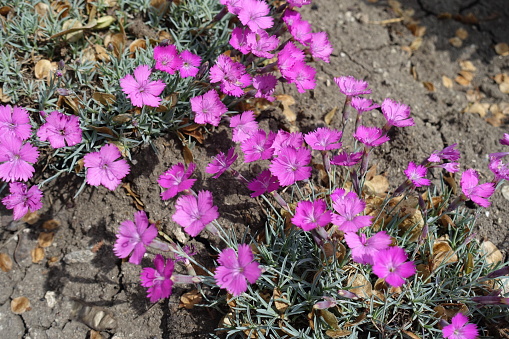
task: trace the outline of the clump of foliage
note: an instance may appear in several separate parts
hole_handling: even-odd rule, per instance
[[[193,238],[206,230],[225,244],[217,250],[217,263],[212,269],[197,262],[191,247],[173,241],[153,225],[142,210],[120,225],[113,252],[137,266],[149,247],[158,250],[152,266],[141,269],[140,281],[152,303],[171,296],[173,284],[195,284],[211,304],[226,313],[217,331],[231,337],[263,338],[412,337],[471,338],[496,335],[489,330],[506,319],[507,292],[500,277],[509,273],[493,244],[476,240],[472,229],[479,214],[463,207],[466,201],[486,209],[498,185],[509,178],[509,166],[502,161],[509,152],[490,154],[490,169],[494,175],[492,182],[480,183],[476,170],[463,170],[457,192],[443,180],[432,184],[427,172],[459,173],[460,154],[455,144],[433,152],[419,164],[410,162],[404,172],[407,179],[395,188],[369,164],[373,149],[389,141],[388,131],[415,125],[408,106],[388,98],[379,105],[363,96],[372,93],[368,83],[348,75],[334,79],[344,97],[341,131],[324,126],[308,133],[262,130],[253,111],[238,112],[239,103],[276,100],[273,95],[278,82],[293,83],[300,93],[315,88],[315,72],[311,59],[328,62],[332,49],[325,32],[312,33],[312,26],[299,15],[298,8],[312,1],[296,0],[268,3],[262,0],[222,1],[224,8],[213,0],[166,2],[155,1],[142,5],[137,14],[148,20],[157,37],[128,43],[126,30],[135,23],[127,9],[136,3],[127,1],[113,5],[103,2],[87,6],[65,2],[39,3],[35,15],[22,0],[7,9],[3,32],[13,32],[2,42],[6,48],[2,57],[3,76],[17,76],[17,82],[2,78],[4,98],[14,102],[32,102],[25,107],[0,106],[1,132],[12,136],[0,145],[0,179],[10,183],[10,194],[1,201],[19,218],[41,207],[41,192],[37,186],[28,187],[39,153],[52,154],[47,164],[58,173],[75,170],[86,177],[86,183],[114,190],[131,169],[127,160],[130,148],[168,131],[228,121],[236,147],[218,154],[205,169],[214,179],[228,174],[247,187],[266,209],[265,231],[240,236],[217,221],[222,211],[215,205],[210,190],[193,191],[195,163],[175,163],[159,177],[163,200],[176,199],[172,220]],[[19,76],[26,68],[8,59],[26,59],[30,53],[51,56],[59,61],[54,70],[50,59],[32,60],[39,82]],[[245,163],[256,162],[262,170],[247,178],[233,168],[239,157],[236,150],[240,149]],[[382,127],[362,125],[362,113],[380,109],[386,123]],[[89,14],[89,23],[76,24],[80,9]],[[50,54],[50,44],[60,45],[60,56]],[[182,265],[189,274],[176,274],[175,266]],[[509,135],[505,133],[500,145],[509,146]],[[205,285],[212,287],[213,295],[201,289]],[[346,134],[349,124],[353,124],[353,134]],[[26,19],[18,14],[27,10]]]

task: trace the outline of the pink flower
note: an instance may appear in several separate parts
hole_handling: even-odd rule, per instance
[[[352,98],[351,102],[351,106],[356,109],[359,113],[360,114],[367,112],[380,107],[380,105],[372,103],[372,100],[365,98],[356,96]]]
[[[387,126],[406,127],[415,125],[414,119],[410,117],[410,107],[408,106],[392,100],[387,97],[383,102],[381,108],[383,114],[387,121]]]
[[[343,152],[336,156],[335,156],[331,159],[331,163],[338,166],[346,166],[350,167],[355,165],[361,161],[363,154],[363,152],[349,153],[345,151],[343,151]]]
[[[342,147],[340,140],[343,132],[324,127],[318,129],[305,135],[304,138],[306,142],[312,149],[317,150],[331,150],[338,149]]]
[[[270,169],[271,173],[277,177],[281,185],[286,186],[290,185],[296,182],[296,181],[308,179],[311,175],[311,167],[307,166],[311,159],[311,151],[306,148],[295,149],[294,147],[288,146],[282,148],[278,157],[271,162]]]
[[[421,165],[417,165],[413,162],[409,162],[407,169],[404,172],[407,177],[412,183],[415,187],[429,186],[432,182],[430,180],[425,178],[425,177],[427,173],[427,169],[425,166]]]
[[[474,169],[470,169],[463,172],[460,182],[460,185],[463,193],[466,197],[482,207],[486,207],[490,206],[490,202],[487,199],[493,194],[495,190],[495,186],[493,182],[490,182],[478,185],[478,174]]]
[[[179,67],[180,76],[183,78],[191,77],[195,77],[199,71],[199,67],[201,63],[201,57],[187,50],[185,50],[180,53],[180,59],[182,60],[182,64],[180,68]]]
[[[245,93],[243,89],[251,84],[251,76],[246,73],[245,66],[238,62],[233,61],[229,56],[223,54],[218,57],[215,65],[210,70],[209,75],[211,83],[215,83],[220,82],[220,88],[223,93],[237,97],[241,96]]]
[[[275,97],[271,95],[274,93],[275,88],[277,84],[277,79],[274,75],[270,74],[266,74],[262,75],[258,75],[253,78],[253,87],[258,91],[255,95],[256,98],[263,98],[269,101],[273,102],[275,99]]]
[[[302,7],[303,5],[307,5],[311,4],[312,1],[310,0],[288,0],[289,5],[297,7]]]
[[[490,154],[490,159],[489,168],[493,173],[495,177],[495,181],[505,180],[509,180],[509,165],[503,163],[501,158],[494,157],[493,154]]]
[[[439,162],[442,160],[457,161],[460,157],[460,153],[458,149],[457,148],[456,149],[457,145],[456,143],[446,147],[443,150],[439,151],[434,151],[428,159],[429,162]]]
[[[168,189],[161,193],[162,200],[167,200],[176,196],[178,193],[191,188],[196,180],[197,179],[189,179],[196,167],[196,163],[189,163],[187,171],[183,163],[179,163],[174,165],[161,175],[158,180],[159,185]]]
[[[73,146],[80,143],[82,140],[82,131],[80,127],[79,118],[73,115],[69,116],[63,114],[58,111],[52,111],[46,118],[46,122],[41,126],[37,132],[37,135],[41,141],[49,141],[53,148],[59,148],[67,146]]]
[[[468,323],[469,318],[461,313],[457,313],[451,320],[451,324],[446,326],[442,329],[442,333],[444,338],[451,339],[473,339],[477,338],[478,334],[478,330],[475,324]]]
[[[84,158],[84,167],[87,168],[86,182],[93,186],[103,185],[110,190],[114,190],[121,183],[121,179],[125,177],[130,171],[130,167],[125,159],[115,160],[122,156],[119,150],[114,144],[105,144],[99,151],[87,154]]]
[[[258,263],[254,260],[254,256],[250,247],[246,244],[242,244],[238,246],[238,255],[233,248],[224,249],[219,255],[218,262],[221,265],[216,268],[214,277],[218,286],[225,289],[234,296],[239,296],[247,290],[247,282],[254,284],[261,275],[261,270]]]
[[[459,163],[455,162],[451,162],[453,163],[446,163],[436,166],[439,167],[440,167],[444,169],[448,172],[453,173],[455,173],[459,171]]]
[[[326,32],[320,32],[316,33],[312,33],[311,38],[309,44],[311,55],[315,58],[320,59],[328,63],[330,62],[330,56],[333,52],[333,48],[328,39]]]
[[[258,124],[255,120],[254,111],[246,111],[241,114],[236,115],[230,118],[230,127],[233,128],[233,135],[232,140],[235,142],[242,142],[250,138],[250,136],[254,134],[258,129]]]
[[[353,232],[345,233],[344,237],[346,242],[351,250],[352,254],[352,259],[356,262],[361,264],[365,264],[374,265],[374,258],[380,250],[386,249],[390,245],[392,241],[390,236],[384,231],[381,231],[366,239],[366,235],[362,233],[359,235]]]
[[[242,0],[242,7],[239,12],[238,17],[242,24],[249,27],[253,32],[256,32],[270,28],[273,26],[273,18],[269,15],[270,9],[268,5],[265,1],[253,0]]]
[[[232,30],[231,37],[229,41],[230,45],[234,48],[241,52],[243,54],[248,54],[251,52],[251,48],[250,44],[248,44],[247,38],[248,34],[253,32],[248,28],[250,27],[239,28],[241,27],[237,27]]]
[[[220,3],[227,6],[229,12],[235,15],[238,15],[243,6],[243,0],[220,0]]]
[[[299,93],[303,93],[307,90],[315,89],[316,83],[315,77],[316,69],[302,62],[295,62],[291,70],[286,71],[283,75],[289,82],[295,84]]]
[[[247,164],[247,162],[253,162],[253,161],[270,159],[272,156],[274,151],[271,147],[275,138],[275,134],[271,131],[267,136],[265,130],[259,129],[252,134],[249,138],[241,143],[241,149],[244,154],[244,160]]]
[[[272,149],[274,149],[274,154],[279,155],[282,148],[289,146],[293,147],[297,149],[301,148],[304,140],[302,132],[294,132],[290,133],[283,130],[278,130],[277,134],[272,145]]]
[[[208,164],[206,168],[206,172],[210,174],[216,174],[211,178],[217,178],[227,170],[228,170],[233,163],[234,163],[237,158],[237,154],[235,154],[235,148],[231,147],[226,155],[221,151],[217,156],[213,158],[212,162]]]
[[[139,265],[146,251],[146,246],[150,245],[152,241],[156,238],[158,231],[154,224],[149,224],[148,217],[144,211],[137,211],[134,215],[135,222],[130,220],[126,220],[121,223],[117,234],[116,235],[117,239],[113,249],[116,256],[120,258],[126,258],[132,253],[129,262],[133,264]]]
[[[388,136],[384,133],[382,129],[375,127],[367,127],[362,125],[357,128],[357,130],[353,136],[356,139],[362,143],[366,146],[371,147],[375,147],[380,145],[390,140]]]
[[[171,45],[161,46],[162,45],[154,47],[154,58],[156,62],[155,67],[157,69],[165,72],[172,75],[173,74],[182,67],[183,63],[182,59],[179,56],[177,49],[175,45]]]
[[[501,145],[504,145],[509,146],[509,135],[508,133],[504,133],[503,139],[502,137],[499,141]]]
[[[158,96],[162,93],[166,85],[160,80],[152,81],[148,80],[151,73],[151,68],[147,65],[139,65],[134,71],[134,77],[129,74],[120,80],[120,85],[123,91],[131,101],[134,106],[141,107],[145,105],[153,107],[158,107],[161,100]]]
[[[227,112],[228,109],[220,99],[216,91],[212,89],[200,96],[197,96],[190,99],[191,106],[192,110],[195,114],[194,121],[198,124],[204,124],[209,123],[214,126],[218,126],[219,124],[221,115]]]
[[[278,47],[279,43],[279,39],[275,35],[270,36],[263,30],[256,33],[252,32],[248,33],[247,38],[247,42],[249,46],[250,52],[259,57],[270,59],[274,57],[275,54],[269,53]]]
[[[182,196],[178,198],[175,205],[176,211],[172,218],[176,223],[183,227],[185,232],[194,237],[200,233],[207,225],[219,217],[218,209],[213,203],[212,193],[209,191],[199,191],[198,197],[192,196]]]
[[[345,189],[336,189],[331,196],[333,203],[333,208],[339,214],[332,214],[332,223],[338,226],[339,230],[346,232],[356,232],[361,228],[371,225],[372,216],[366,215],[357,215],[364,211],[366,205],[364,201],[359,198],[356,193],[352,191],[347,193]]]
[[[284,13],[282,17],[282,19],[286,24],[289,27],[291,27],[295,22],[303,20],[302,19],[302,17],[300,13],[296,11],[292,10],[291,10],[287,8]]]
[[[169,297],[172,293],[173,282],[171,279],[174,268],[174,261],[170,259],[165,259],[162,255],[158,254],[154,260],[155,269],[151,268],[144,268],[140,274],[141,284],[144,287],[148,287],[148,292],[147,297],[149,297],[151,302],[154,303],[161,299]]]
[[[312,37],[312,29],[311,25],[308,21],[301,19],[299,20],[294,20],[292,25],[289,28],[290,33],[293,37],[293,38],[299,42],[304,45],[308,45],[311,41]]]
[[[7,209],[13,209],[13,220],[19,220],[26,214],[30,211],[30,212],[34,212],[38,210],[43,206],[41,200],[43,195],[41,191],[37,186],[32,186],[29,190],[26,184],[18,182],[12,182],[9,186],[10,192],[11,194],[2,199],[2,203],[4,204]]]
[[[331,220],[332,212],[327,210],[327,206],[325,201],[318,199],[314,201],[299,201],[297,204],[294,217],[292,219],[292,223],[299,227],[305,231],[309,231],[315,228],[319,227],[323,227],[330,223]]]
[[[264,170],[255,179],[248,183],[247,187],[254,192],[250,196],[254,198],[261,195],[265,193],[269,193],[276,190],[280,187],[279,181],[273,176],[271,174],[269,170]]]
[[[29,138],[31,134],[31,128],[29,116],[27,110],[21,107],[16,106],[12,107],[9,105],[0,105],[0,135],[10,136],[11,138],[16,137],[22,140],[25,140]]]
[[[348,96],[356,96],[364,94],[370,94],[371,90],[367,88],[369,84],[365,81],[359,80],[351,76],[343,76],[334,78],[334,80],[338,86],[340,90],[340,92]]]
[[[298,64],[304,63],[305,57],[304,52],[297,47],[293,42],[288,42],[278,54],[278,67],[283,76],[288,77],[284,75],[291,71],[295,64],[300,63]]]
[[[17,181],[17,180],[26,181],[32,177],[35,170],[32,164],[36,162],[39,154],[36,147],[32,146],[29,142],[25,143],[19,138],[10,136],[9,134],[0,135],[0,179],[10,182]]]
[[[381,250],[380,250],[374,258],[373,273],[377,275],[380,279],[384,279],[390,286],[399,287],[405,283],[405,279],[415,274],[416,271],[414,261],[407,262],[407,255],[402,248],[396,246]]]

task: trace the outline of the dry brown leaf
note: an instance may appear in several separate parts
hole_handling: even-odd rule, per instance
[[[497,84],[499,84],[505,81],[507,81],[505,80],[509,77],[508,75],[504,73],[499,73],[501,74],[496,74],[493,78]]]
[[[508,44],[504,42],[505,43],[499,43],[494,46],[494,48],[497,54],[502,56],[506,56],[509,55],[509,46]]]
[[[115,103],[116,99],[116,96],[112,94],[99,92],[94,92],[92,96],[93,99],[99,102],[104,105],[107,105]]]
[[[0,269],[5,272],[9,272],[12,268],[13,264],[13,262],[11,258],[8,254],[4,253],[0,253]]]
[[[55,219],[51,219],[46,221],[45,221],[42,226],[42,228],[48,231],[54,230],[60,227],[61,224],[60,221],[59,221]]]
[[[49,77],[58,67],[56,63],[54,61],[53,63],[46,59],[42,59],[37,62],[34,69],[35,77],[38,79],[43,79]]]
[[[369,299],[372,294],[373,294],[373,290],[371,282],[360,272],[355,272],[349,276],[347,284],[353,287],[349,291],[353,293],[362,298]]]
[[[444,75],[442,77],[442,83],[445,88],[452,88],[453,86],[453,80],[450,78]]]
[[[496,113],[486,119],[487,122],[493,126],[498,127],[500,127],[506,123],[506,121],[509,121],[508,117],[506,117],[506,115],[502,113]]]
[[[403,334],[404,333],[412,339],[421,339],[421,337],[412,332],[406,330],[402,330]]]
[[[339,329],[337,330],[328,330],[326,331],[326,335],[330,336],[332,338],[339,338],[349,336],[352,334],[352,331]]]
[[[464,109],[463,113],[471,113],[478,114],[482,117],[484,118],[490,105],[488,103],[484,103],[476,102]]]
[[[11,311],[16,314],[21,314],[27,311],[31,310],[30,303],[29,299],[23,296],[22,297],[18,297],[13,299],[11,302]]]
[[[108,62],[110,61],[110,57],[106,49],[103,46],[96,44],[94,45],[95,55],[95,60],[104,62]]]
[[[457,37],[462,40],[465,40],[468,36],[468,32],[463,28],[458,28],[455,33],[456,37]]]
[[[464,70],[463,70],[459,72],[459,75],[466,79],[467,81],[471,82],[473,80],[474,76],[474,74],[472,72]]]
[[[76,174],[80,173],[84,167],[84,159],[82,158],[78,160],[75,166],[74,170]]]
[[[418,74],[415,66],[413,64],[410,68],[410,72],[414,80],[418,80]]]
[[[71,7],[69,1],[65,0],[56,0],[51,3],[51,7],[54,11],[56,14],[60,14],[60,18],[64,18],[68,16],[69,15],[69,11]]]
[[[143,202],[139,199],[139,195],[136,193],[134,191],[131,187],[131,184],[127,182],[121,185],[126,191],[126,193],[127,195],[132,197],[134,201],[135,205],[138,210],[142,210],[144,209],[144,205]]]
[[[78,115],[81,107],[83,107],[83,105],[80,101],[78,97],[64,96],[60,95],[57,101],[57,106],[61,108],[66,107],[72,110],[74,114]]]
[[[146,49],[147,47],[146,41],[143,39],[135,39],[129,46],[129,50],[131,53],[130,57],[131,56],[133,59],[135,56],[135,52],[140,49]]]
[[[411,23],[407,25],[407,28],[411,31],[413,35],[417,37],[423,37],[426,31],[426,27],[424,26],[420,26],[415,23]]]
[[[339,328],[339,325],[337,317],[331,312],[327,310],[316,310],[316,313],[320,315],[329,326],[336,330],[340,329]]]
[[[432,271],[436,270],[440,266],[444,264],[458,262],[458,257],[449,244],[448,239],[441,237],[434,242],[433,246],[432,267]]]
[[[338,108],[336,105],[334,108],[325,115],[324,120],[327,125],[331,125],[330,124],[336,113],[338,109]]]
[[[192,162],[194,162],[194,158],[192,153],[188,146],[186,145],[184,145],[183,148],[183,155],[186,166],[187,165]]]
[[[61,35],[63,35],[66,40],[70,42],[75,42],[82,38],[83,38],[83,25],[79,20],[75,19],[69,19],[62,24],[62,30]],[[52,38],[56,37],[58,35],[53,35]]]
[[[449,39],[449,43],[454,47],[458,48],[462,46],[463,42],[460,38],[456,37],[454,37]]]
[[[426,82],[422,82],[424,87],[428,90],[428,91],[433,92],[435,91],[435,87],[432,82],[428,82],[424,81]]]
[[[465,304],[461,303],[443,303],[439,305],[438,305],[434,308],[437,317],[441,318],[448,321],[458,313],[460,312],[464,314],[468,314],[469,313],[469,309],[468,308]]]
[[[0,101],[6,103],[8,103],[12,101],[12,98],[10,96],[6,95],[3,93],[3,89],[1,87],[0,90]]]
[[[488,264],[499,263],[497,262],[502,262],[503,258],[503,255],[499,249],[490,241],[485,241],[481,243],[481,250],[486,257],[486,261]]]
[[[91,330],[90,329],[89,338],[90,339],[103,339],[103,337],[99,331]]]
[[[465,60],[461,61],[460,60],[459,64],[462,71],[474,72],[477,70],[476,68],[471,61]]]
[[[184,293],[180,298],[180,302],[178,307],[181,308],[192,309],[196,305],[202,302],[202,295],[197,291],[199,290],[192,290],[192,291]]]
[[[382,194],[388,191],[389,185],[388,179],[385,176],[381,175],[375,175],[372,179],[365,182],[363,190],[364,189],[366,189],[368,194],[374,195],[378,194]]]
[[[40,215],[37,211],[33,212],[29,212],[23,216],[22,221],[29,224],[29,225],[33,225],[40,219]]]
[[[104,44],[107,49],[110,44],[111,44],[114,54],[118,57],[120,56],[127,42],[127,38],[124,34],[120,33],[116,33],[112,34],[111,33],[107,33],[104,39]]]
[[[462,23],[469,25],[475,25],[479,23],[479,19],[472,13],[469,13],[465,15],[460,15],[458,14],[453,16],[454,19]]]
[[[295,100],[292,96],[284,94],[280,95],[276,95],[275,98],[279,101],[280,101],[283,108],[283,114],[286,118],[293,125],[296,121],[297,116],[296,115],[290,107],[290,106],[295,104]]]
[[[39,235],[38,239],[38,243],[40,247],[44,248],[49,247],[52,243],[54,239],[54,233],[52,232],[41,232]]]
[[[463,86],[469,86],[471,82],[463,76],[462,75],[458,75],[455,79],[455,81],[459,84]]]
[[[509,82],[501,82],[503,83],[499,84],[499,88],[502,93],[509,94]]]
[[[33,249],[32,249],[30,253],[31,253],[32,262],[34,263],[38,263],[44,259],[45,253],[43,248],[38,246]]]
[[[279,313],[282,314],[287,310],[290,305],[285,295],[278,289],[274,289],[273,292],[274,305]]]
[[[423,41],[422,37],[417,37],[417,38],[413,40],[409,47],[412,52],[418,50],[421,46]]]
[[[38,2],[34,7],[34,9],[38,15],[39,16],[42,18],[46,16],[50,8],[48,5],[41,2]]]
[[[471,89],[467,90],[466,95],[466,99],[470,102],[477,102],[484,98],[486,96],[478,89],[480,88],[474,88],[476,89]]]

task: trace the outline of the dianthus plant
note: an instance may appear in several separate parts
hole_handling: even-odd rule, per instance
[[[189,246],[175,243],[165,232],[165,224],[158,231],[142,211],[135,215],[135,221],[122,222],[114,249],[119,258],[130,256],[130,264],[140,264],[143,256],[154,256],[150,247],[165,253],[155,255],[152,266],[141,269],[140,281],[152,303],[171,296],[176,283],[193,284],[225,314],[217,329],[229,337],[266,338],[286,338],[375,337],[472,338],[477,335],[490,336],[495,324],[503,324],[507,300],[500,277],[508,272],[507,266],[487,256],[489,244],[478,241],[473,232],[475,221],[481,214],[462,207],[466,204],[487,208],[498,184],[509,177],[508,165],[504,159],[509,152],[492,153],[489,157],[493,180],[487,182],[472,168],[460,172],[458,184],[450,187],[441,178],[442,172],[459,172],[460,153],[454,144],[439,150],[430,150],[426,159],[410,159],[406,167],[393,171],[402,174],[389,180],[369,166],[372,150],[390,141],[389,132],[396,128],[413,128],[414,123],[409,106],[389,98],[378,104],[364,96],[376,91],[364,80],[349,76],[335,77],[342,106],[341,130],[321,127],[307,133],[263,130],[251,110],[234,115],[232,102],[249,97],[271,99],[278,78],[272,73],[276,64],[282,80],[295,84],[299,93],[315,87],[315,69],[306,62],[306,53],[328,62],[332,49],[325,34],[313,33],[311,27],[295,9],[312,1],[293,0],[273,10],[264,0],[220,0],[226,7],[217,20],[227,11],[238,18],[230,21],[237,25],[229,41],[237,51],[209,58],[208,85],[188,99],[195,123],[217,126],[228,119],[232,137],[231,147],[221,149],[205,168],[177,163],[160,175],[158,183],[164,188],[162,198],[171,202],[171,220],[189,237],[206,237],[214,245],[214,264],[201,264]],[[215,203],[213,190],[221,186],[221,180],[238,180],[238,189],[265,208],[265,229],[239,236],[224,216],[225,210]],[[113,189],[129,171],[114,145],[107,145],[85,158],[88,182]],[[125,75],[122,87],[133,105],[156,106],[163,98],[149,68],[137,66],[134,77]],[[174,78],[182,70],[184,56],[173,47],[161,46],[156,53],[157,69]],[[380,107],[384,123],[377,126],[363,125],[362,114]],[[279,27],[284,24],[293,38],[277,47]],[[205,172],[211,182],[204,184],[191,177],[197,171]],[[276,57],[274,64],[266,65],[257,58]],[[507,147],[509,138],[505,134],[500,141],[501,147]],[[257,172],[251,173],[244,167],[247,162]],[[197,276],[196,266],[206,274]],[[354,126],[348,126],[352,112]],[[178,274],[184,267],[188,275]]]

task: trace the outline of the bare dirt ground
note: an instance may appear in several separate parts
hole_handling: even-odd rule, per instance
[[[335,49],[330,64],[317,62],[317,89],[300,96],[291,86],[281,86],[278,91],[296,97],[297,127],[304,132],[324,124],[324,116],[335,107],[342,107],[344,98],[334,84],[333,77],[350,75],[367,80],[373,90],[371,98],[380,103],[386,96],[410,105],[417,126],[397,130],[376,156],[379,171],[386,174],[394,187],[404,179],[403,170],[409,161],[420,161],[433,151],[457,142],[462,153],[462,170],[472,167],[481,172],[483,181],[490,180],[487,153],[502,151],[498,141],[504,132],[508,133],[509,95],[501,91],[494,77],[509,70],[509,56],[499,56],[494,49],[495,44],[509,41],[509,6],[506,1],[459,1],[415,0],[405,1],[402,10],[414,10],[406,14],[427,28],[421,39],[411,33],[399,14],[385,1],[372,2],[348,0],[314,0],[313,5],[301,11],[316,31],[326,30]],[[139,283],[140,267],[119,260],[112,252],[117,227],[122,220],[131,219],[136,208],[132,199],[122,187],[112,193],[103,187],[88,187],[73,201],[73,196],[81,182],[69,176],[46,190],[41,220],[33,225],[12,222],[10,211],[1,210],[0,252],[7,253],[17,261],[10,272],[0,272],[0,332],[3,338],[89,338],[93,327],[105,338],[204,338],[217,327],[221,316],[218,312],[203,308],[189,310],[178,307],[180,297],[187,289],[176,288],[170,299],[151,305]],[[176,239],[185,240],[187,236],[171,221],[172,205],[161,202],[156,178],[171,165],[182,161],[181,145],[173,135],[156,142],[158,153],[147,147],[135,151],[131,174],[124,181],[130,183],[151,219],[159,221],[165,231]],[[226,176],[214,181],[205,180],[204,169],[211,156],[230,147],[228,128],[220,125],[203,143],[192,150],[199,170],[197,189],[211,189],[222,216],[220,222],[229,227],[243,228],[247,224],[258,226],[263,218],[258,206],[248,197],[248,191]],[[505,253],[509,248],[509,203],[499,190],[492,199],[492,207],[479,213],[478,237],[491,239]],[[51,219],[60,221],[53,243],[46,250],[44,259],[37,264],[32,263],[29,251],[36,245],[42,222]],[[289,126],[279,109],[262,113],[258,120],[272,128]],[[11,299],[25,295],[30,301],[32,309],[18,316],[10,311]],[[201,257],[210,259],[207,248],[216,241],[203,236],[192,240]],[[96,324],[90,315],[102,310],[105,319]],[[376,112],[366,120],[376,123],[381,115]],[[452,80],[452,87],[444,85],[443,75]],[[463,112],[468,107],[485,115]],[[331,125],[338,128],[340,118],[336,117]],[[494,104],[507,113],[497,114]],[[454,80],[461,73],[466,80],[458,79],[463,85]],[[470,61],[467,72],[461,61]]]

